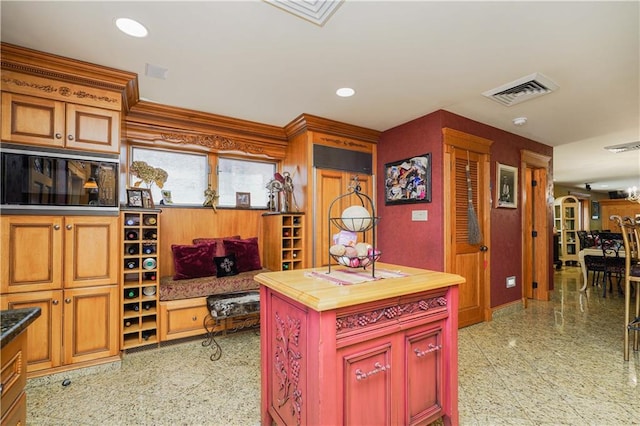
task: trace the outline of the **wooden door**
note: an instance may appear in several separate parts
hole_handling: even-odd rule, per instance
[[[345,425],[388,425],[397,424],[398,414],[398,408],[402,406],[399,391],[403,385],[397,380],[402,376],[400,355],[396,360],[393,348],[393,335],[349,347],[340,352],[338,356],[341,361],[343,381],[342,387],[344,394],[339,399],[342,403],[342,418]]]
[[[463,276],[467,281],[459,286],[459,328],[490,319],[490,252],[488,247],[490,234],[490,159],[489,150],[492,142],[485,139],[450,129],[443,129],[444,141],[444,177],[445,199],[444,203],[445,233],[445,271]],[[469,243],[470,220],[474,215],[477,219],[477,225],[483,238],[479,244]],[[473,209],[469,209],[466,173],[467,164],[470,170]]]
[[[550,220],[552,207],[547,201],[549,197],[548,173],[550,166],[551,158],[540,154],[524,150],[522,153],[521,166],[522,209],[523,213],[522,224],[522,239],[523,243],[522,252],[522,299],[525,307],[529,298],[540,300],[549,300],[549,291],[551,279],[550,270],[550,249],[552,242]]]
[[[329,264],[329,251],[331,234],[337,233],[337,228],[329,226],[329,209],[332,202],[341,195],[347,193],[349,185],[356,173],[325,169],[316,169],[315,194],[315,200],[313,217],[307,219],[312,219],[313,238],[312,245],[314,252],[312,256],[313,260],[313,267],[325,266]],[[373,197],[373,193],[372,189],[373,181],[372,176],[368,175],[357,175],[361,186],[361,192]],[[349,206],[346,200],[338,205],[334,206],[332,214],[340,216],[342,211]],[[371,240],[371,232],[366,236],[359,236],[359,238]],[[307,222],[306,226],[310,226]]]
[[[54,291],[41,291],[3,295],[1,299],[1,309],[16,309],[37,307],[41,309],[41,315],[29,326],[28,331],[27,372],[32,372],[61,366],[62,330],[62,289]]]
[[[116,355],[119,350],[119,308],[118,285],[89,288],[64,290],[64,324],[63,328],[64,350],[64,364],[70,364],[85,361],[89,361]]]
[[[82,216],[71,216],[65,218],[64,232],[65,236],[65,259],[64,288],[72,288],[114,284],[118,282],[119,249],[118,240],[118,217]]]
[[[76,149],[115,153],[119,153],[120,139],[120,113],[115,111],[75,104],[67,104],[66,111],[66,147]]]
[[[2,141],[25,143],[60,147],[64,146],[65,121],[64,108],[64,103],[57,101],[35,97],[3,92],[2,97]]]
[[[2,293],[12,293],[43,290],[51,290],[61,288],[62,284],[62,256],[63,244],[62,217],[58,216],[0,216],[1,232],[2,258],[1,262],[2,266],[0,288]]]

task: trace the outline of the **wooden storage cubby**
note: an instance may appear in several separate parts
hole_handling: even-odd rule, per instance
[[[159,269],[158,265],[159,241],[159,210],[125,210],[121,212],[121,217],[123,226],[122,241],[122,276],[121,299],[122,310],[121,331],[122,339],[120,347],[124,350],[139,346],[159,343]]]
[[[267,213],[263,215],[264,220],[264,224],[263,228],[264,232],[263,238],[264,250],[264,266],[269,269],[274,271],[281,270],[295,270],[305,268],[304,243],[304,213]]]

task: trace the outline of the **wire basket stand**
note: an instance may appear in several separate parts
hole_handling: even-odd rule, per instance
[[[365,255],[358,256],[358,266],[352,266],[341,261],[345,256],[338,256],[333,254],[329,250],[329,257],[328,274],[331,270],[332,259],[341,265],[353,268],[362,268],[366,270],[370,267],[372,277],[375,278],[375,264],[381,253],[376,250],[376,231],[377,223],[380,218],[375,216],[375,206],[372,199],[368,195],[361,192],[361,186],[357,175],[352,178],[346,193],[335,198],[331,203],[328,210],[329,242],[329,247],[333,246],[332,233],[332,225],[342,231],[349,231],[360,233],[364,236],[367,231],[372,230],[371,237],[371,242],[372,250]],[[349,205],[362,207],[369,213],[367,216],[351,217],[338,216],[334,215],[334,206],[340,206],[341,202],[345,199],[349,201]]]

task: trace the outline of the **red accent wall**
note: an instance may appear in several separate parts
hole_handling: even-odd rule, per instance
[[[384,252],[380,261],[436,270],[444,271],[443,230],[444,226],[442,165],[443,161],[442,128],[450,128],[488,139],[494,142],[491,148],[491,173],[492,195],[495,200],[496,162],[518,167],[520,163],[520,151],[524,149],[552,157],[553,153],[552,147],[443,110],[440,110],[383,132],[378,147],[377,185],[379,189],[377,199],[377,210],[381,220],[378,229],[377,245]],[[521,259],[521,208],[513,209],[491,208],[492,229],[490,238],[491,262],[491,308],[521,299],[522,293]],[[384,206],[384,164],[428,152],[432,153],[432,203]],[[428,222],[411,222],[411,210],[428,209]],[[507,289],[505,285],[506,277],[516,275],[516,287]]]

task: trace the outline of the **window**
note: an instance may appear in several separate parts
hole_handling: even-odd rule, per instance
[[[219,206],[236,206],[236,192],[247,193],[251,193],[250,197],[251,207],[267,208],[268,196],[266,186],[269,181],[272,180],[276,171],[276,164],[271,162],[263,162],[234,159],[221,157],[218,161],[218,166]]]
[[[136,147],[132,147],[132,161],[144,161],[151,167],[163,169],[167,172],[168,176],[162,190],[170,191],[173,204],[186,205],[202,205],[204,198],[204,192],[207,187],[208,169],[207,155]],[[155,205],[159,205],[162,199],[161,190],[157,185],[152,184],[151,189]],[[130,175],[130,186],[141,179]],[[139,186],[148,187],[144,182]]]

